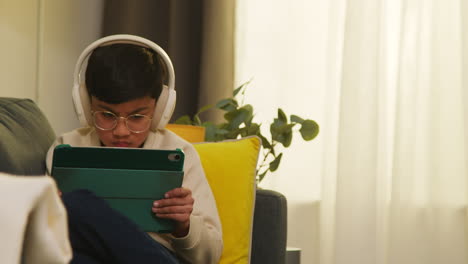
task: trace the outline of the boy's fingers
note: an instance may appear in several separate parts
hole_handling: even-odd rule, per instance
[[[190,196],[191,197],[180,198],[176,198],[164,199],[156,201],[153,203],[153,207],[167,207],[172,206],[189,205],[193,205],[194,203],[194,199]]]
[[[159,208],[154,207],[153,206],[152,211],[158,214],[188,214],[192,212],[193,211],[193,207],[189,205],[184,205],[180,206],[175,206]]]
[[[165,198],[182,197],[186,196],[191,195],[191,190],[183,187],[179,187],[181,188],[176,188],[170,191],[165,194]]]

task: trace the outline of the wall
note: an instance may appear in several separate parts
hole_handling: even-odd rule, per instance
[[[0,97],[17,97],[34,99],[45,113],[57,134],[71,130],[79,125],[74,113],[71,97],[74,65],[81,51],[90,43],[101,35],[101,29],[102,11],[104,0],[63,1],[57,0],[38,0],[34,1],[26,0],[0,0],[0,35],[3,39],[0,43],[0,78],[1,82],[0,91]]]
[[[0,96],[9,97],[20,97],[35,98],[35,90],[37,79],[36,69],[37,67],[37,44],[38,1],[16,1],[0,0],[0,34],[1,38],[0,47],[0,80],[1,84],[0,89]]]

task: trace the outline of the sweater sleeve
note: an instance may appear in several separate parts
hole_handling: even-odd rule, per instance
[[[190,263],[218,263],[222,253],[223,245],[221,225],[217,209],[215,200],[207,180],[197,152],[191,145],[184,150],[186,157],[190,158],[186,160],[183,186],[191,190],[195,201],[193,211],[190,220],[190,225],[189,232],[186,237],[178,238],[172,237],[172,245],[179,256]]]
[[[47,153],[46,160],[46,167],[47,169],[46,174],[50,176],[52,171],[52,165],[53,155],[54,149],[57,145],[62,144],[62,138],[60,137],[58,137],[50,147]]]
[[[46,158],[47,175],[51,175],[53,156],[54,149],[57,145],[62,144],[69,144],[73,146],[98,146],[99,140],[95,134],[93,128],[89,127],[85,127],[83,128],[79,128],[69,132],[65,133],[58,137],[56,139],[49,149]]]

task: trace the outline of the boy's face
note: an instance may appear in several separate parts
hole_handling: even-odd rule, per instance
[[[149,129],[139,133],[134,133],[128,129],[123,118],[119,118],[115,127],[110,130],[103,130],[96,128],[97,134],[102,144],[108,147],[120,147],[137,148],[142,147],[149,133]],[[91,111],[107,111],[112,113],[119,117],[127,117],[131,115],[137,114],[149,116],[151,119],[154,112],[155,106],[155,99],[148,96],[117,104],[110,104],[100,100],[93,96],[91,99]]]

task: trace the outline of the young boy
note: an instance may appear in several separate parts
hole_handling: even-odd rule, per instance
[[[221,226],[214,198],[205,176],[197,153],[193,146],[168,130],[154,128],[151,120],[161,118],[154,115],[163,86],[163,72],[167,72],[157,51],[135,40],[132,36],[122,35],[123,40],[107,42],[92,50],[85,72],[85,83],[90,102],[91,125],[74,130],[59,137],[48,152],[47,165],[50,173],[53,148],[59,144],[68,144],[72,146],[115,147],[158,149],[181,149],[185,152],[184,177],[182,187],[167,192],[164,199],[155,201],[151,210],[157,217],[171,219],[176,222],[176,230],[170,234],[147,233],[140,231],[134,223],[111,208],[103,201],[90,192],[81,190],[63,194],[62,198],[68,214],[70,240],[74,254],[72,263],[218,263],[222,250],[222,237]]]

